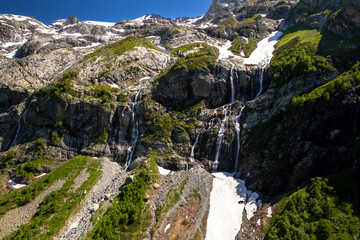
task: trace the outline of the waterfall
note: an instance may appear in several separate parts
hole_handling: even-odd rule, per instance
[[[127,157],[126,160],[126,164],[129,165],[132,161],[133,154],[135,149],[138,138],[139,132],[138,127],[138,123],[135,110],[135,107],[138,101],[142,88],[140,88],[137,93],[132,104],[131,108],[132,114],[132,118],[131,118],[133,125],[132,123],[131,138],[131,145],[128,149]]]
[[[199,138],[201,132],[199,132],[196,137],[194,144],[192,147],[191,151],[190,160],[191,162],[195,162],[194,153],[195,148],[198,142]]]
[[[216,155],[215,160],[213,164],[213,172],[216,172],[218,167],[220,154],[221,150],[222,141],[224,136],[225,130],[225,126],[227,119],[227,115],[228,107],[229,105],[225,106],[223,106],[224,112],[224,116],[221,122],[221,124],[218,135],[216,145]]]
[[[231,96],[230,103],[233,103],[235,100],[235,95],[234,80],[234,66],[236,65],[232,64],[230,72],[230,76],[231,90]]]
[[[234,172],[234,176],[237,173],[238,161],[241,145],[241,134],[240,121],[242,114],[243,111],[245,107],[242,107],[238,115],[235,120],[235,127],[237,135],[237,148],[235,160]]]
[[[259,83],[260,87],[259,91],[255,97],[255,99],[260,95],[263,90],[263,83],[264,77],[265,67],[260,67],[259,72]]]
[[[204,128],[197,134],[196,138],[191,150],[190,159],[191,162],[195,162],[195,158],[194,154],[195,148],[197,144],[201,133],[203,129],[207,130],[207,131],[211,129],[213,127],[214,123],[214,117],[216,117],[217,112],[216,108],[213,113],[209,118],[206,123]]]
[[[15,144],[16,144],[16,142],[22,126],[22,120],[25,113],[32,100],[32,96],[30,96],[30,97],[27,101],[23,110],[20,115],[18,119],[18,123],[19,121],[18,126],[15,137],[14,138],[10,145],[7,147],[9,148]]]

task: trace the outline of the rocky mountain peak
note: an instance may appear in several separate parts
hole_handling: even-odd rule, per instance
[[[249,0],[212,0],[212,3],[204,18],[207,19],[216,15],[223,14],[228,12],[232,12],[234,10],[239,6],[242,4],[247,2]]]
[[[64,24],[65,25],[69,25],[76,24],[80,22],[77,17],[73,16],[69,16],[66,20]]]

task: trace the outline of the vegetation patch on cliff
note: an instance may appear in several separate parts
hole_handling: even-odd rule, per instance
[[[165,76],[169,72],[181,69],[188,71],[198,70],[209,71],[209,68],[215,66],[217,58],[219,54],[218,48],[210,46],[206,43],[189,43],[191,44],[184,45],[177,48],[172,49],[171,54],[176,55],[180,57],[175,64],[165,70],[159,77]],[[192,52],[184,56],[181,54],[189,51]]]
[[[349,71],[344,73],[338,77],[319,87],[315,89],[310,93],[299,96],[293,97],[291,101],[291,106],[297,109],[300,107],[308,107],[315,106],[313,105],[319,103],[322,101],[329,101],[329,99],[341,94],[354,87],[358,87],[360,83],[360,61]]]
[[[144,48],[157,50],[156,48],[150,41],[143,37],[139,36],[129,36],[124,39],[120,41],[108,45],[102,48],[98,49],[91,53],[85,56],[84,59],[95,59],[100,56],[104,56],[108,57],[112,55],[121,55],[128,51],[132,51],[137,47],[144,47]]]
[[[358,192],[358,184],[355,179],[348,175],[344,174],[338,174],[330,177],[330,180],[319,177],[312,179],[310,185],[306,188],[298,191],[283,200],[277,210],[272,223],[266,234],[265,240],[280,239],[354,239],[358,237],[360,232],[358,212],[359,197]]]
[[[244,54],[246,58],[247,56],[247,59],[256,48],[257,46],[257,42],[255,38],[251,37],[247,41],[243,38],[239,36],[235,38],[232,43],[231,50],[234,54],[240,54],[242,51]]]
[[[312,74],[317,74],[319,77],[336,70],[327,58],[317,55],[316,54],[321,37],[320,33],[316,30],[308,30],[302,25],[296,25],[290,29],[286,35],[282,38],[276,46],[275,53],[270,65],[273,70],[272,73],[275,80],[279,82],[280,86],[288,82],[292,79],[295,79],[299,77],[306,77]]]
[[[56,181],[61,179],[66,181],[60,189],[52,192],[44,199],[35,215],[31,218],[30,223],[23,226],[16,232],[4,239],[52,239],[65,224],[68,218],[80,204],[82,199],[87,195],[83,192],[88,192],[96,182],[102,173],[100,160],[96,160],[89,157],[79,155],[66,163],[54,171],[34,183],[23,189],[8,195],[0,200],[1,212],[2,214],[11,209],[25,204],[33,200],[41,191],[50,186]],[[89,176],[85,182],[80,187],[74,191],[71,188],[74,183],[74,179],[86,168]]]
[[[147,161],[134,170],[135,173],[139,173],[134,178],[133,183],[123,186],[119,195],[114,200],[114,202],[104,215],[102,219],[98,222],[94,229],[88,234],[87,239],[143,239],[146,234],[146,230],[151,220],[151,216],[149,206],[145,206],[145,194],[149,191],[151,184],[149,184],[157,179],[156,168],[156,163],[153,157],[149,157]]]

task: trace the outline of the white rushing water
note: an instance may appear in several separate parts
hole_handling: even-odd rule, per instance
[[[215,109],[213,113],[209,118],[206,123],[204,128],[197,134],[196,138],[191,150],[190,156],[190,160],[191,162],[195,162],[195,148],[198,143],[200,135],[203,129],[206,129],[204,130],[208,131],[213,127],[214,123],[214,118],[216,117],[217,113],[217,109]]]
[[[191,162],[195,162],[195,159],[194,154],[195,148],[198,142],[200,134],[202,133],[200,131],[197,135],[194,143],[191,150],[190,159]]]
[[[264,75],[265,69],[264,67],[260,67],[259,72],[259,83],[260,87],[258,92],[256,96],[255,95],[255,99],[260,95],[263,89],[263,85]]]
[[[135,107],[138,101],[142,88],[140,88],[137,93],[135,97],[134,101],[132,104],[131,111],[132,109],[132,122],[131,141],[131,145],[128,150],[127,159],[126,158],[127,165],[131,165],[130,164],[132,161],[133,154],[135,149],[138,138],[139,133],[138,126],[138,121],[136,116]]]
[[[213,172],[216,172],[218,167],[220,155],[221,150],[222,142],[224,135],[225,131],[225,127],[227,120],[227,114],[229,105],[225,106],[223,106],[224,111],[224,116],[221,122],[221,123],[217,139],[216,146],[216,153],[215,160],[213,164]]]
[[[237,173],[238,161],[239,156],[241,147],[241,134],[240,121],[242,114],[243,111],[245,107],[242,107],[238,115],[235,120],[235,127],[237,135],[237,148],[235,160],[234,172],[234,176]]]
[[[234,79],[234,69],[235,65],[233,64],[232,64],[230,72],[230,76],[231,90],[231,96],[230,103],[233,103],[235,100],[235,94]]]

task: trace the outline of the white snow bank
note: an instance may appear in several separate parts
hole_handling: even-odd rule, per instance
[[[13,188],[18,189],[22,188],[28,185],[22,184],[18,184],[12,180],[11,179],[7,182],[9,182]]]
[[[116,84],[110,84],[110,87],[113,88],[119,88],[117,89],[121,88]]]
[[[273,56],[273,52],[275,48],[275,45],[283,34],[282,32],[276,31],[272,33],[268,37],[264,39],[259,42],[257,47],[254,51],[250,56],[249,58],[244,59],[244,64],[253,65],[258,65],[265,66],[269,64]]]
[[[272,216],[272,209],[270,206],[267,211],[267,213],[266,217],[271,218]]]
[[[5,15],[0,15],[0,18],[4,18],[6,19],[20,21],[24,21],[30,19],[30,17],[23,16],[21,15],[7,14]]]
[[[144,15],[144,16],[134,19],[134,21],[144,22],[145,21],[151,19],[151,15]]]
[[[171,224],[169,224],[165,227],[164,231],[166,234],[166,232],[171,226]]]
[[[230,57],[231,56],[235,58],[239,58],[240,57],[235,55],[231,52],[232,51],[228,49],[230,49],[232,44],[230,44],[232,43],[228,40],[226,43],[220,46],[216,46],[219,50],[219,58],[217,59],[226,59]]]
[[[171,170],[168,170],[159,166],[158,167],[160,175],[164,175],[165,176],[171,173]]]
[[[41,175],[34,177],[36,178],[40,178],[48,174],[46,173],[42,173]]]
[[[26,41],[27,40],[22,40],[24,41],[16,42],[10,42],[4,43],[2,44],[2,48],[6,48],[10,47],[24,44]]]
[[[73,229],[78,227],[80,219],[78,217],[75,222],[72,223],[68,231],[72,230]]]
[[[109,22],[93,21],[84,21],[84,23],[94,25],[109,27],[112,27],[117,23]]]
[[[213,183],[213,188],[210,194],[210,206],[207,224],[206,240],[233,240],[237,234],[241,227],[244,208],[246,197],[246,190],[245,181],[233,178],[231,173],[220,172],[216,173],[213,173],[214,178]]]
[[[86,49],[96,47],[101,45],[101,43],[92,43],[92,44],[87,46],[81,47],[74,47],[74,49]]]
[[[202,29],[205,29],[211,27],[217,27],[218,25],[217,24],[213,24],[209,22],[207,23],[203,24],[198,28]]]
[[[255,211],[256,211],[258,206],[256,202],[256,199],[259,197],[257,193],[255,192],[247,191],[248,199],[247,204],[246,202],[245,208],[247,215],[247,219],[250,220],[254,215]]]

